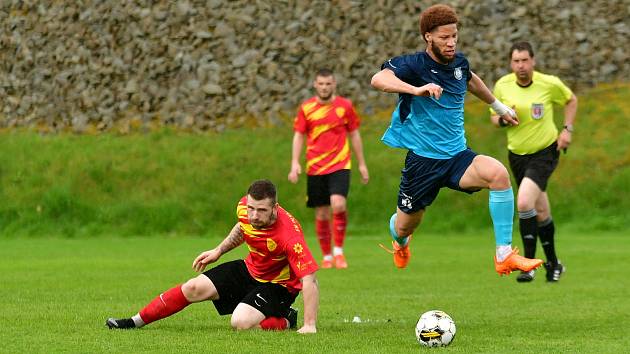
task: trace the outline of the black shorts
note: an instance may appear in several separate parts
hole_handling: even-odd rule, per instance
[[[350,170],[346,169],[343,169],[329,174],[321,175],[307,175],[307,207],[311,208],[330,205],[330,195],[337,194],[347,197],[349,191],[350,181]]]
[[[451,189],[468,193],[472,193],[479,190],[464,190],[459,187],[459,182],[466,170],[470,165],[477,154],[469,148],[462,151],[450,159],[436,159],[428,158],[417,155],[411,151],[408,152],[402,172],[398,198],[398,208],[402,211],[408,214],[424,209],[434,201],[442,187],[447,187]]]
[[[508,157],[511,169],[519,187],[524,177],[528,177],[534,181],[542,191],[546,191],[548,181],[551,175],[558,165],[559,159],[559,152],[557,149],[557,143],[555,142],[548,147],[533,154],[519,155],[509,152]]]
[[[231,314],[239,303],[245,303],[259,310],[267,317],[286,317],[289,308],[297,296],[292,294],[283,286],[269,282],[263,283],[256,280],[250,275],[243,260],[234,260],[219,265],[203,273],[211,280],[217,290],[219,295],[219,299],[212,302],[220,315],[224,315]]]

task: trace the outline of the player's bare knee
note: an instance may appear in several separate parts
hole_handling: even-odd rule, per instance
[[[491,177],[490,188],[496,190],[505,190],[511,187],[510,177],[508,171],[503,165],[499,165],[493,169]]]
[[[338,213],[347,211],[346,210],[346,198],[342,195],[337,194],[333,194],[330,198],[330,205],[333,213]]]
[[[534,202],[531,201],[524,198],[519,197],[517,200],[517,210],[520,211],[528,211],[534,209]]]
[[[335,213],[341,213],[346,211],[346,207],[345,203],[339,203],[341,204],[336,204],[332,206],[332,212]]]
[[[197,296],[197,294],[198,290],[196,285],[194,282],[195,279],[191,279],[182,285],[182,292],[184,295],[189,301]]]
[[[315,215],[317,220],[329,220],[330,218],[330,209],[327,207],[317,207],[315,211]]]
[[[231,321],[231,325],[233,329],[238,330],[245,330],[253,328],[256,325],[240,317],[234,316],[232,316]]]
[[[541,210],[537,210],[537,220],[538,222],[542,222],[550,218],[551,216],[549,210],[545,209],[539,209]]]
[[[208,297],[208,289],[206,285],[201,282],[198,278],[192,278],[182,285],[182,292],[187,299],[192,302],[201,301]]]

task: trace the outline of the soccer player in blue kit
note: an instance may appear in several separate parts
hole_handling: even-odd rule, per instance
[[[422,220],[425,210],[433,201],[442,187],[469,193],[489,188],[489,208],[494,227],[496,245],[495,270],[501,275],[506,275],[515,270],[529,271],[538,267],[544,262],[539,259],[529,259],[518,255],[518,250],[511,247],[514,210],[514,198],[507,169],[496,159],[476,153],[467,147],[464,128],[464,100],[467,90],[491,106],[496,113],[510,125],[518,125],[518,120],[514,111],[496,99],[480,78],[470,70],[469,63],[464,55],[456,51],[458,18],[453,8],[442,4],[429,7],[420,14],[420,32],[427,45],[425,51],[395,57],[382,64],[381,71],[372,76],[371,85],[382,91],[399,94],[397,106],[392,115],[391,123],[381,140],[389,146],[408,150],[399,188],[397,210],[390,219],[390,228],[395,266],[399,268],[406,268],[410,258],[409,244],[412,234]]]

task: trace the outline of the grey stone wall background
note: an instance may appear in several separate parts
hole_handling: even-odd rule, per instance
[[[368,83],[382,62],[394,55],[422,50],[424,45],[418,32],[418,13],[435,2],[422,1],[377,0],[369,1],[244,0],[170,1],[161,0],[111,1],[33,1],[1,0],[0,7],[0,127],[33,126],[45,131],[67,130],[85,132],[116,128],[124,131],[138,127],[170,124],[193,130],[220,130],[228,126],[277,123],[293,115],[299,102],[312,95],[311,86],[314,71],[321,67],[332,67],[337,73],[340,94],[347,96],[368,113],[393,104],[395,97],[372,90]],[[491,86],[498,77],[508,72],[507,50],[513,40],[529,39],[534,45],[539,69],[559,76],[577,91],[601,82],[627,81],[630,71],[630,0],[562,1],[558,0],[472,1],[446,1],[456,8],[461,18],[459,49],[467,55],[474,70]]]

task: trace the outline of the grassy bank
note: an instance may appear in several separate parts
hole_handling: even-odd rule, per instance
[[[149,133],[86,135],[43,135],[23,130],[0,132],[0,236],[60,235],[74,237],[89,237],[101,235],[223,235],[235,221],[234,206],[252,179],[267,178],[277,182],[281,203],[301,220],[307,231],[312,230],[312,211],[304,207],[305,179],[294,185],[287,182],[292,131],[288,120],[283,126],[254,130],[240,129],[221,133],[193,134],[168,130]],[[589,231],[608,230],[626,230],[630,205],[627,197],[630,190],[630,151],[627,147],[630,136],[630,84],[597,88],[581,96],[573,144],[566,155],[562,155],[560,166],[550,182],[549,192],[556,221],[566,229]],[[386,147],[379,140],[388,123],[388,111],[365,117],[362,133],[371,176],[371,184],[364,186],[358,183],[358,176],[354,175],[349,201],[350,232],[357,234],[385,231],[385,222],[395,209],[396,196],[404,152]],[[423,228],[427,232],[483,230],[489,226],[486,191],[470,196],[444,189],[427,214]],[[474,150],[506,161],[505,133],[489,125],[487,107],[476,100],[467,104],[466,120],[469,143]]]

